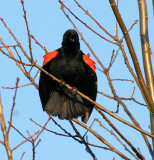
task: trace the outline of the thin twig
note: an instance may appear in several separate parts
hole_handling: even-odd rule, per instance
[[[35,132],[32,136],[29,137],[25,140],[19,144],[11,150],[12,152],[18,148],[20,146],[31,139],[33,137],[38,134],[39,134],[39,131]]]
[[[111,79],[111,81],[129,81],[133,83],[134,83],[134,80],[124,79]]]
[[[93,128],[92,127],[95,121],[95,119],[94,119],[89,128]],[[87,130],[83,137],[85,137],[87,134],[89,130]]]
[[[17,47],[19,45],[9,45],[7,46],[0,46],[0,48],[6,48],[13,47]]]
[[[66,135],[52,131],[44,127],[44,131],[45,130],[49,132],[54,133],[56,135],[68,137],[71,137],[68,135]],[[43,128],[43,126],[42,126],[30,118],[31,121],[40,127]]]
[[[8,135],[6,128],[6,126],[4,118],[3,109],[1,99],[1,94],[0,97],[0,120],[1,128],[4,139],[4,144],[7,154],[9,160],[13,160],[12,153],[12,151],[11,151],[9,142]]]
[[[73,129],[77,135],[81,140],[84,145],[85,145],[86,149],[87,152],[92,156],[94,160],[98,160],[97,159],[95,155],[90,148],[87,143],[84,139],[85,138],[81,136],[81,135],[74,125],[72,121],[69,121]]]
[[[14,49],[16,53],[19,58],[20,61],[22,62],[21,56],[19,54],[15,46]],[[26,73],[27,73],[27,71],[24,64],[22,64],[23,67]]]
[[[131,98],[133,98],[135,91],[135,85],[133,91]]]
[[[131,31],[133,28],[138,22],[138,20],[135,20],[133,24],[131,26],[127,32]],[[124,36],[120,39],[121,43],[125,37]]]
[[[3,141],[0,140],[0,143],[4,145],[5,145]]]
[[[13,87],[6,87],[2,86],[3,89],[13,89],[20,88],[34,84],[32,83],[28,83],[30,84],[21,85],[23,86]]]
[[[39,45],[45,52],[45,53],[49,52],[47,51],[45,45],[44,47],[37,41],[35,37],[31,34],[30,36],[33,40],[34,38],[35,43]]]
[[[56,125],[63,131],[65,132],[63,133],[65,133],[75,140],[80,143],[83,143],[75,137],[78,137],[76,136],[71,135],[68,131],[67,131],[60,125],[53,119],[52,120],[55,124]]]
[[[26,136],[25,136],[15,127],[9,122],[8,122],[11,127],[17,132],[25,139],[27,139]]]
[[[36,140],[41,134],[44,130],[44,129],[48,123],[52,118],[50,115],[47,121],[44,125],[42,129],[39,133],[34,140]]]
[[[25,155],[25,153],[24,151],[20,159],[21,160],[22,160],[24,155]]]
[[[31,62],[33,63],[34,62],[32,52],[31,41],[30,32],[27,19],[26,15],[26,11],[24,5],[24,0],[21,0],[21,3],[23,8],[24,16],[23,16],[25,20],[27,31],[28,35],[29,49],[30,54],[31,58]]]
[[[17,89],[18,85],[20,79],[17,77],[16,86],[16,87],[13,99],[13,104],[11,109],[10,122],[7,132],[8,135],[10,130],[11,125],[10,125],[12,122],[13,113],[14,107],[16,103],[15,102],[17,93]]]

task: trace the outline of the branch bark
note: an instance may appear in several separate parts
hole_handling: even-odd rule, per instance
[[[154,82],[152,66],[151,61],[149,46],[148,28],[148,22],[147,24],[148,19],[147,10],[146,1],[144,0],[138,0],[139,11],[140,21],[140,33],[141,39],[142,53],[143,59],[144,69],[146,80],[148,90],[151,96],[153,101],[154,101]],[[150,115],[151,119],[151,132],[154,136],[154,117],[151,113]],[[152,139],[153,145],[153,149],[154,147],[154,139]],[[153,153],[153,160],[154,160],[154,151]]]

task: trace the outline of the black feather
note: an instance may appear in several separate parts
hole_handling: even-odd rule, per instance
[[[57,50],[58,52],[57,56],[53,58],[43,66],[44,69],[59,79],[65,82],[83,93],[89,97],[94,100],[96,99],[97,89],[97,79],[95,71],[87,64],[83,61],[83,54],[80,48],[79,38],[77,32],[74,30],[67,30],[64,34],[61,48]],[[61,119],[67,119],[69,120],[73,118],[81,117],[83,122],[86,123],[88,120],[91,113],[93,109],[94,105],[84,99],[79,95],[71,92],[67,88],[52,80],[51,78],[41,71],[40,79],[39,84],[39,93],[43,108],[47,113],[52,115],[57,116]]]

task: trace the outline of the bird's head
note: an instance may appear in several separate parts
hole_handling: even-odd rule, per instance
[[[64,33],[63,37],[62,46],[65,47],[73,47],[74,48],[75,47],[80,48],[79,38],[77,32],[75,30],[71,29],[69,30],[68,30]]]

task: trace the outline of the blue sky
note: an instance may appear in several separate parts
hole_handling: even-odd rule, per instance
[[[27,13],[27,17],[30,31],[41,44],[46,47],[48,51],[52,51],[60,47],[61,45],[63,33],[68,29],[73,28],[72,24],[67,19],[61,10],[58,1],[44,0],[45,1],[37,0],[25,0],[25,6]],[[28,137],[27,130],[32,134],[41,128],[38,127],[28,119],[31,118],[43,126],[48,118],[47,114],[42,109],[38,92],[34,86],[29,86],[18,89],[16,100],[16,104],[14,112],[13,121],[14,126],[20,130],[24,135]],[[62,137],[46,132],[41,135],[41,141],[36,150],[36,160],[48,160],[52,159],[57,160],[63,159],[72,160],[76,160],[81,159],[88,160],[92,159],[89,154],[85,151],[85,146],[69,138]],[[19,0],[12,1],[10,0],[1,1],[0,10],[0,17],[2,17],[23,46],[28,53],[28,41],[26,28],[23,16],[22,6]],[[105,41],[90,31],[86,27],[71,16],[70,16],[103,64],[107,67],[109,64],[113,49],[117,51],[118,47]],[[111,34],[115,35],[115,19],[109,3],[108,1],[97,1],[89,0],[88,2],[81,0],[79,0],[83,7],[91,13]],[[16,77],[20,78],[19,85],[23,85],[29,83],[29,82],[13,61],[0,53],[0,73],[1,77],[0,86],[11,87],[15,87]],[[142,153],[147,159],[151,158],[141,134],[126,126],[107,115],[107,116],[118,128],[133,144],[136,148],[140,148]],[[139,21],[138,10],[138,6],[137,1],[132,0],[128,1],[121,1],[119,3],[120,12],[128,29],[137,18]],[[149,112],[145,107],[129,101],[125,101],[128,108],[144,130],[151,132],[148,128],[149,123]],[[113,83],[118,95],[122,97],[131,97],[134,85],[136,89],[134,96],[140,102],[145,103],[135,83],[116,81]],[[112,79],[120,78],[133,80],[125,64],[121,53],[120,51],[113,66],[110,71],[110,75]],[[79,17],[91,27],[105,37],[110,39],[90,18],[81,11],[73,1],[65,1],[63,2]],[[13,100],[14,90],[6,90],[0,89],[6,122],[9,120],[11,106]],[[129,155],[114,137],[95,122],[93,129],[103,136],[109,142],[127,156],[133,159],[133,157]],[[139,33],[139,23],[129,32],[134,45],[141,68],[143,70],[140,40]],[[31,159],[32,155],[32,148],[31,144],[27,142],[15,151],[12,153],[15,160],[20,158],[23,152],[25,152],[23,160]],[[152,2],[148,1],[149,37],[152,49],[154,50],[154,33],[153,29],[154,23],[152,6]],[[101,72],[97,70],[98,82],[98,90],[110,95],[112,94],[105,76]],[[90,147],[93,151],[98,159],[113,159],[114,156],[117,160],[121,158],[110,151]],[[116,109],[117,103],[98,94],[97,97],[97,102],[109,110],[114,112]],[[16,44],[2,23],[0,23],[0,37],[4,40],[7,45],[12,45]],[[32,41],[34,59],[38,60],[38,64],[42,66],[44,51]],[[10,143],[12,149],[14,147],[24,140],[21,136],[12,129],[11,128]],[[87,124],[89,126],[95,117],[99,119],[105,127],[111,130],[109,126],[98,113],[94,110]],[[66,120],[59,120],[55,118],[63,127],[73,134],[75,134],[70,125]],[[63,132],[51,121],[46,127],[57,132]],[[89,133],[89,142],[103,146],[105,146]],[[91,52],[80,38],[81,49],[85,54]],[[5,160],[7,159],[4,147],[0,146],[0,159]],[[131,122],[121,106],[118,116],[119,116]],[[124,46],[132,67],[133,67],[125,42],[124,41]],[[76,125],[83,135],[86,131],[77,125]],[[35,68],[32,72],[34,76],[37,71]],[[121,32],[119,28],[119,37],[122,37]],[[39,75],[36,79],[37,84],[39,80]],[[97,62],[96,67],[101,68]],[[2,134],[0,131],[0,139],[2,139]],[[91,58],[96,61],[95,59],[91,54]]]

